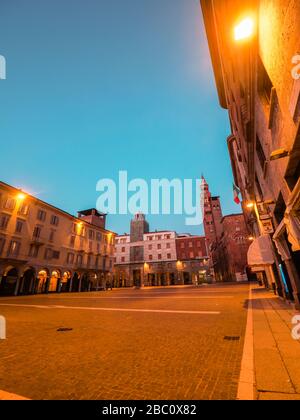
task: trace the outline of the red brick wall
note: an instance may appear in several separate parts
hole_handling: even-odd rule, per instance
[[[208,257],[208,253],[206,243],[206,238],[201,236],[202,237],[195,237],[177,238],[176,241],[177,258],[181,261],[199,258],[203,258]],[[193,256],[190,254],[193,253]]]

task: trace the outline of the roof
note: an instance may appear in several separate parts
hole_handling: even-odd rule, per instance
[[[94,212],[95,215],[100,217],[103,216],[107,216],[107,214],[100,212],[96,209],[95,208],[91,208],[91,209],[84,210],[82,211],[78,211],[78,214],[85,216],[89,216],[90,215]]]
[[[53,210],[58,211],[62,213],[70,218],[74,219],[74,220],[82,222],[82,219],[80,219],[72,214],[65,211],[36,197],[20,189],[10,185],[2,181],[0,181],[0,186],[3,186],[4,188],[13,190],[20,193],[21,191],[33,200],[53,209]],[[102,229],[103,231],[114,234],[116,233],[114,232],[94,225],[84,220],[84,224],[85,223],[96,228]]]
[[[219,98],[220,104],[222,108],[227,109],[227,104],[226,100],[224,80],[222,70],[222,65],[221,61],[219,48],[218,44],[217,31],[215,24],[214,9],[213,0],[200,0],[201,4],[206,31],[213,69]]]

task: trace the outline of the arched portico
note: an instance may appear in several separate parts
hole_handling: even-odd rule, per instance
[[[23,271],[23,273],[20,280],[18,294],[24,295],[33,294],[35,291],[35,285],[36,273],[34,268],[30,267],[26,267]]]
[[[48,288],[49,278],[49,270],[45,268],[38,272],[37,279],[37,284],[35,292],[39,294],[42,293],[46,293]]]
[[[17,268],[13,266],[9,266],[5,268],[1,281],[0,286],[0,296],[12,296],[16,294],[17,285],[18,285],[19,272]]]

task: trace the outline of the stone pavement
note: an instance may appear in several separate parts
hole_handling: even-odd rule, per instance
[[[0,340],[0,390],[33,399],[85,399],[184,400],[188,399],[199,400],[236,400],[247,315],[246,303],[250,285],[236,285],[205,286],[200,288],[121,290],[92,293],[31,296],[0,299],[0,313],[7,319],[7,340]],[[60,332],[61,328],[72,329]]]
[[[252,291],[253,334],[254,352],[255,390],[254,398],[260,400],[300,400],[300,340],[296,340],[292,338],[292,329],[296,326],[292,322],[293,317],[297,314],[290,305],[287,304],[270,292],[253,285]],[[300,332],[300,326],[297,331]]]

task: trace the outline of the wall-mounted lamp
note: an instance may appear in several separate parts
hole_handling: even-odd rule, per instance
[[[273,161],[287,157],[291,154],[290,153],[288,150],[284,149],[278,149],[274,151],[273,151],[270,157],[270,161]]]

